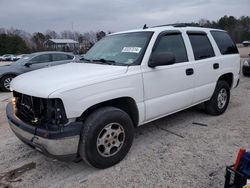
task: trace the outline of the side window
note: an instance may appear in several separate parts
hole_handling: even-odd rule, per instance
[[[228,33],[221,31],[211,31],[211,33],[220,51],[222,55],[231,54],[237,54],[239,53],[237,48],[235,44],[231,38],[228,34]]]
[[[69,57],[73,57],[72,56],[64,54],[52,54],[52,57],[53,61],[60,61],[74,59]]]
[[[68,55],[67,54],[68,60],[70,60],[74,59],[74,56]]]
[[[188,34],[192,47],[195,59],[196,60],[198,60],[213,57],[215,56],[215,54],[211,44],[206,34],[192,33],[188,33]]]
[[[172,52],[175,56],[176,63],[185,62],[187,62],[188,61],[186,49],[183,39],[181,34],[177,33],[179,34],[168,34],[164,36],[162,36],[158,44],[153,53],[166,52]]]
[[[39,55],[31,59],[30,62],[35,63],[43,63],[50,62],[50,55],[48,54],[42,54],[44,55]]]

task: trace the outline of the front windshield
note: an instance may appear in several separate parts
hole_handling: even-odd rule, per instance
[[[153,32],[136,32],[132,33],[128,33],[111,35],[104,38],[98,42],[88,51],[84,57],[85,62],[95,63],[99,63],[117,65],[125,65],[140,64],[141,59],[146,49]]]
[[[26,63],[30,61],[29,60],[33,57],[34,57],[34,54],[27,54],[29,55],[25,55],[18,60],[12,63],[11,65],[21,65]]]

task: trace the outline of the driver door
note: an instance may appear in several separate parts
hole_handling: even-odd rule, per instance
[[[189,62],[185,44],[183,40],[182,33],[178,31],[161,33],[158,37],[152,51],[152,54],[162,52],[172,52],[175,57],[175,64],[169,65],[158,66],[154,68],[147,67],[143,70],[144,92],[145,94],[144,99],[146,111],[146,121],[147,121],[170,114],[190,106],[192,104],[194,92],[194,67],[193,63]]]
[[[51,61],[51,55],[49,54],[43,54],[36,56],[32,58],[29,62],[30,65],[27,67],[26,68],[26,72],[34,70],[43,68],[48,67]]]

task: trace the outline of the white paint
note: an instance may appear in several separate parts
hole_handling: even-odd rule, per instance
[[[240,63],[240,58],[238,54],[222,56],[209,32],[210,30],[205,28],[187,27],[180,28],[170,27],[159,27],[157,28],[151,28],[144,30],[127,31],[127,33],[138,31],[152,31],[154,33],[144,55],[141,65],[128,67],[124,66],[99,65],[95,64],[80,64],[72,63],[54,67],[39,70],[21,75],[14,79],[10,86],[16,91],[33,96],[48,98],[61,98],[64,104],[68,118],[77,118],[88,108],[98,103],[117,98],[124,97],[131,97],[136,102],[139,113],[139,125],[146,123],[164,116],[184,109],[205,101],[210,99],[214,91],[217,80],[222,74],[229,73],[234,74],[233,87],[235,86],[239,77]],[[182,34],[185,44],[189,61],[187,62],[153,68],[148,67],[148,62],[151,54],[152,48],[159,33],[167,30],[179,30]],[[193,53],[189,39],[186,33],[187,30],[194,30],[207,32],[207,33],[215,52],[215,57],[197,61],[194,60]],[[133,49],[130,47],[126,47],[123,52],[139,53],[141,49]],[[187,68],[194,68],[194,75],[187,76],[185,72]],[[219,63],[220,68],[215,70],[213,68],[213,63]]]

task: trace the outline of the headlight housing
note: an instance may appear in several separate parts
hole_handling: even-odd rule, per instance
[[[50,129],[51,128],[55,125],[61,127],[59,126],[64,126],[68,121],[62,100],[58,98],[52,99],[39,98],[37,97],[27,95],[19,93],[14,91],[13,94],[13,98],[12,103],[15,109],[15,112],[18,118],[19,118],[25,122],[35,126],[39,126],[44,124],[46,125],[50,125]]]

